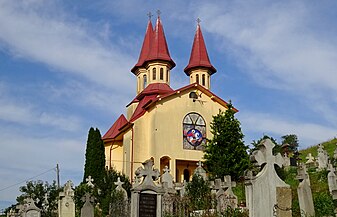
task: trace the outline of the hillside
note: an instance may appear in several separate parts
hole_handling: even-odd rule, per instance
[[[326,150],[329,156],[329,157],[333,157],[335,149],[337,148],[337,138],[335,138],[333,139],[322,143],[324,150]],[[317,151],[318,145],[310,147],[309,148],[298,151],[300,152],[300,156],[302,160],[302,162],[305,162],[306,160],[306,156],[310,153],[313,155],[311,156],[317,157]]]

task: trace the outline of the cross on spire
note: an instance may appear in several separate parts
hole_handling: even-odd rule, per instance
[[[196,18],[198,19],[196,20],[198,25],[200,25],[201,19],[200,18]]]
[[[158,17],[160,17],[161,12],[158,8],[157,13]]]
[[[150,21],[152,17],[153,16],[151,12],[149,12],[148,14],[147,12],[147,15],[149,18]]]

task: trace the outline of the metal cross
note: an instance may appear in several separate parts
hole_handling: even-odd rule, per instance
[[[87,184],[88,186],[93,187],[94,187],[93,181],[95,180],[91,178],[93,177],[89,176],[88,177],[87,179],[86,177]]]
[[[198,25],[200,25],[201,19],[200,18],[196,18],[198,19],[196,20]]]
[[[157,13],[158,17],[160,17],[161,12],[158,8]]]
[[[148,19],[151,20],[152,16],[153,16],[151,12],[150,12],[146,15],[150,18]]]

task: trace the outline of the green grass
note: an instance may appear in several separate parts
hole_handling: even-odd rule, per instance
[[[335,149],[337,148],[336,143],[337,145],[337,138],[335,138],[329,141],[321,143],[323,144],[324,150],[326,150],[329,156],[330,157],[332,158],[334,154]],[[318,146],[311,146],[311,147],[299,151],[301,155],[300,155],[302,162],[306,162],[306,158],[309,153],[313,154],[312,155],[312,156],[317,157],[318,154],[317,151]]]

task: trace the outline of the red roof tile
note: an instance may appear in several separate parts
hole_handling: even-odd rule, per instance
[[[102,138],[104,140],[110,139],[114,139],[121,133],[120,129],[126,125],[128,124],[128,122],[124,115],[122,114],[115,122],[111,127],[105,134]]]
[[[161,23],[160,17],[158,17],[153,35],[153,37],[150,52],[148,57],[146,58],[145,62],[149,61],[158,60],[168,61],[171,65],[171,69],[176,65],[174,61],[171,59],[168,48],[164,32],[163,27]]]
[[[216,70],[210,62],[204,40],[201,29],[200,24],[198,23],[195,35],[191,53],[189,63],[184,70],[184,71],[188,76],[190,71],[190,70],[194,68],[201,67],[208,68],[211,72],[211,74],[215,74]]]
[[[152,25],[151,20],[149,20],[146,31],[143,43],[138,61],[135,66],[130,70],[134,73],[135,73],[137,69],[143,65],[150,52],[151,44],[152,40],[154,36],[153,35],[153,29]]]
[[[144,115],[146,111],[145,106],[146,106],[150,103],[156,101],[158,95],[164,95],[175,92],[174,91],[174,90],[170,88],[170,86],[165,83],[152,83],[154,84],[149,84],[142,92],[138,94],[134,100],[128,105],[135,102],[139,102],[131,118],[130,117],[130,122],[133,122],[143,115]]]

